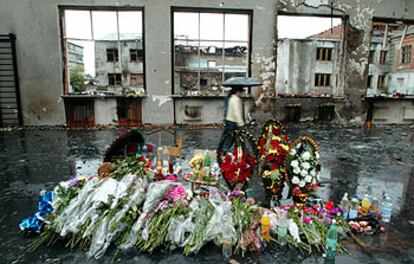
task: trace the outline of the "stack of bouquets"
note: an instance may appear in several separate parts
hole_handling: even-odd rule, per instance
[[[65,186],[59,185],[55,191],[56,198],[53,203],[56,205],[54,211],[48,215],[49,222],[45,227],[39,238],[32,245],[32,250],[44,243],[52,244],[59,240],[63,240],[67,241],[66,246],[73,248],[78,247],[84,249],[89,248],[87,255],[90,257],[100,258],[105,252],[109,245],[113,242],[118,243],[122,241],[140,213],[140,208],[145,199],[145,190],[147,186],[143,179],[135,175],[127,174],[120,181],[110,178],[100,179],[96,177],[88,179],[80,189],[69,186]],[[76,195],[72,195],[75,191]]]
[[[304,136],[295,141],[290,150],[288,158],[286,160],[286,168],[290,179],[290,183],[293,188],[293,193],[297,195],[304,193],[309,193],[316,190],[318,186],[320,167],[320,155],[317,147],[315,142],[311,138]]]
[[[256,162],[254,157],[240,147],[234,148],[233,152],[228,153],[225,157],[223,162],[220,165],[224,177],[231,187],[235,187],[238,184],[243,184],[252,177],[254,169]]]
[[[291,205],[272,208],[271,217],[271,225],[272,235],[277,238],[278,234],[278,229],[281,211],[284,211],[287,215],[288,219],[287,224],[288,233],[286,239],[288,244],[297,248],[302,252],[305,252],[311,254],[313,250],[324,252],[325,250],[326,235],[333,218],[337,222],[338,233],[341,234],[349,232],[349,226],[346,221],[343,220],[341,212],[339,208],[334,206],[333,202],[329,201],[322,206],[318,204],[316,204],[310,207],[298,207]],[[338,240],[338,251],[341,252],[343,248]],[[279,239],[273,239],[276,243]]]

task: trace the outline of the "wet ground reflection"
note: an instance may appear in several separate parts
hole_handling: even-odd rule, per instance
[[[337,263],[414,263],[414,257],[414,176],[414,153],[413,130],[408,128],[376,129],[370,135],[366,135],[362,130],[337,128],[323,129],[309,129],[291,128],[287,130],[293,139],[300,135],[308,135],[314,137],[320,146],[322,161],[322,180],[325,186],[317,191],[323,199],[340,200],[344,192],[363,195],[371,179],[375,197],[380,197],[383,191],[387,191],[391,196],[394,206],[395,216],[386,234],[366,240],[369,246],[363,250],[351,241],[347,244],[352,254],[338,257]],[[2,263],[84,263],[88,261],[82,252],[77,251],[71,252],[60,246],[42,248],[34,253],[26,253],[26,246],[31,240],[18,233],[17,226],[21,219],[29,215],[36,206],[40,186],[51,188],[60,181],[78,175],[94,175],[106,148],[121,130],[46,130],[36,129],[7,132],[0,132],[0,178],[1,182],[0,211],[0,242]],[[146,136],[147,142],[157,144],[161,138],[162,144],[173,145],[179,134],[183,135],[186,160],[190,158],[194,149],[201,148],[215,149],[221,134],[220,130],[181,130],[172,135],[163,131],[160,138],[158,133]],[[184,258],[178,252],[170,254],[160,253],[150,256],[142,255],[135,252],[122,253],[114,260],[126,263],[141,262],[149,263],[154,262],[221,262],[220,250],[213,246],[207,246],[197,257]],[[321,257],[303,257],[291,250],[272,248],[258,255],[249,255],[245,260],[236,258],[241,262],[260,263],[276,262],[283,263],[317,263],[322,261]],[[259,178],[252,181],[259,201],[263,199],[261,182]],[[109,263],[113,257],[110,253],[100,262]]]

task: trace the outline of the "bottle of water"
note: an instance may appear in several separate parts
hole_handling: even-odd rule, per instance
[[[288,223],[287,216],[285,211],[280,211],[279,216],[279,221],[277,229],[278,239],[279,244],[283,246],[287,244],[286,236],[287,236]]]
[[[232,238],[228,230],[225,230],[222,234],[222,254],[225,259],[226,259],[230,258],[233,254],[232,249]]]
[[[343,197],[340,203],[340,206],[342,211],[343,219],[346,220],[348,219],[349,207],[349,203],[348,194],[349,193],[345,192]]]
[[[382,221],[386,223],[388,223],[391,221],[392,211],[392,206],[391,198],[387,195],[389,194],[385,194],[384,197],[383,201],[381,205],[381,211]]]
[[[349,219],[354,219],[358,217],[358,211],[359,203],[359,199],[354,195],[351,200],[351,204],[349,212]]]
[[[147,144],[143,144],[141,149],[141,153],[143,157],[147,157],[148,153],[148,148]]]
[[[327,233],[326,240],[326,246],[325,244],[326,250],[326,254],[325,263],[334,263],[335,261],[336,251],[338,238],[336,225],[336,221],[337,220],[333,219],[329,229]]]

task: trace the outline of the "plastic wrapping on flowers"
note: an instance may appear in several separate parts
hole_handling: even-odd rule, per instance
[[[88,257],[98,259],[104,255],[110,245],[114,244],[121,249],[136,248],[141,251],[151,253],[160,248],[172,249],[181,248],[184,255],[197,254],[205,244],[212,242],[219,246],[225,242],[234,246],[235,252],[243,255],[248,251],[260,251],[264,242],[261,235],[261,218],[265,209],[256,205],[253,199],[245,199],[244,193],[236,191],[227,194],[219,188],[210,186],[194,195],[191,190],[179,182],[168,180],[154,181],[149,161],[138,157],[115,162],[114,170],[111,177],[102,178],[94,177],[88,178],[80,177],[60,183],[49,195],[42,194],[38,213],[22,222],[21,229],[40,233],[39,237],[32,243],[31,251],[43,244],[53,244],[58,241],[65,241],[67,247],[85,249]],[[313,247],[323,252],[326,232],[331,219],[335,217],[343,228],[347,228],[346,223],[342,221],[335,208],[304,207],[300,209],[293,207],[278,207],[271,212],[273,231],[278,228],[278,210],[286,210],[289,218],[289,231],[288,240],[289,244],[307,253],[312,253]],[[239,183],[251,177],[255,163],[254,158],[236,148],[221,165],[227,180]],[[273,242],[277,241],[277,233],[273,232]],[[301,156],[304,162],[309,162],[309,158]],[[40,218],[34,218],[37,214]]]

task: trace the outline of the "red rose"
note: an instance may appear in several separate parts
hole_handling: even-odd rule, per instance
[[[329,210],[333,209],[334,205],[333,201],[327,201],[329,202],[325,203],[324,207],[328,210]]]

